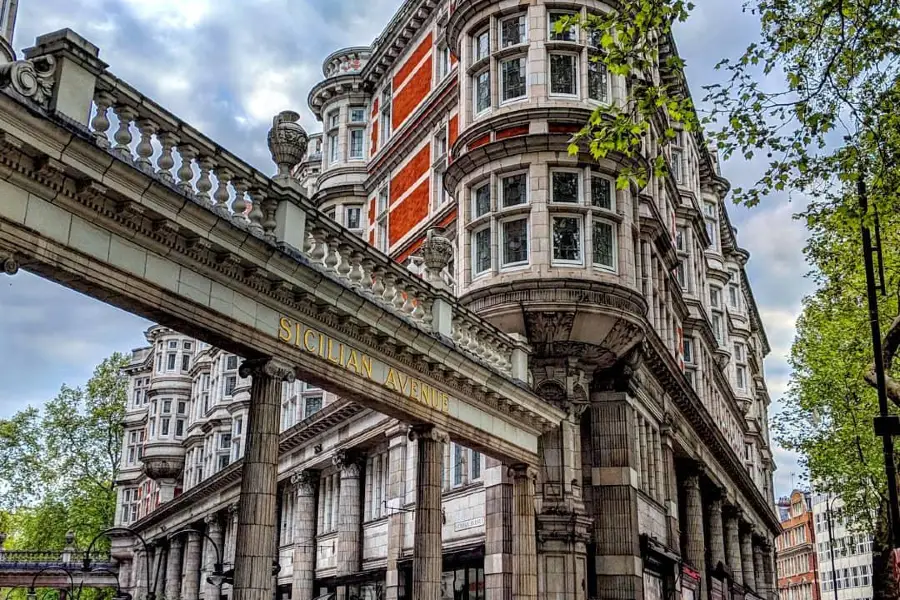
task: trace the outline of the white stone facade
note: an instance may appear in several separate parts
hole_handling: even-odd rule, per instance
[[[840,499],[826,494],[812,493],[812,508],[816,539],[816,548],[819,570],[819,593],[821,598],[834,598],[836,587],[838,600],[869,600],[873,597],[872,576],[872,535],[861,532],[851,526],[842,511],[843,504]],[[834,562],[832,562],[832,544],[834,549]],[[831,531],[829,531],[829,516],[831,520]]]

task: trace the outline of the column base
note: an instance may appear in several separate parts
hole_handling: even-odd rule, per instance
[[[588,548],[593,528],[593,519],[583,514],[542,514],[537,516],[538,588],[540,598],[555,598],[559,600],[585,600],[587,596],[588,582]]]

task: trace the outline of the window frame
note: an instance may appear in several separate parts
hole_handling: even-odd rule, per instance
[[[583,169],[560,167],[552,167],[550,171],[549,186],[550,184],[549,197],[549,204],[556,206],[572,207],[573,206],[584,206],[585,204],[583,185]],[[555,196],[554,181],[554,177],[557,173],[564,174],[573,174],[577,176],[576,186],[575,186],[577,197],[574,202],[564,201],[558,201]]]
[[[557,266],[568,267],[579,266],[584,267],[585,263],[585,244],[584,215],[577,212],[573,212],[560,211],[550,213],[550,252],[551,266]],[[577,260],[571,259],[560,259],[555,257],[554,222],[559,219],[573,219],[578,223],[579,229],[579,257]]]
[[[567,98],[571,99],[580,98],[580,54],[570,51],[549,51],[547,60],[548,66],[548,96],[554,98]],[[553,91],[554,83],[554,76],[553,57],[562,56],[571,58],[574,71],[572,81],[574,90],[571,92],[557,92]]]
[[[497,67],[498,78],[499,104],[503,106],[527,100],[529,88],[528,81],[528,64],[527,55],[518,55],[498,60]],[[522,73],[522,79],[523,83],[521,95],[505,98],[505,94],[506,88],[503,67],[507,64],[514,62],[519,62]]]
[[[472,45],[472,63],[475,64],[490,57],[492,53],[491,42],[491,29],[489,25],[486,25],[474,31],[471,37]],[[480,40],[485,35],[487,35],[487,42],[484,55],[481,54],[481,47]]]
[[[521,170],[513,171],[498,174],[498,193],[497,212],[517,209],[530,204],[530,180],[528,168]],[[520,203],[508,205],[505,204],[504,185],[505,180],[520,176],[524,177],[524,200]]]
[[[365,161],[365,129],[362,127],[351,127],[347,129],[348,149],[348,161]],[[354,155],[354,135],[359,134],[359,155]]]
[[[558,9],[551,9],[547,11],[547,42],[573,43],[574,44],[579,42],[579,38],[580,28],[576,25],[571,26],[568,34],[556,34],[554,30],[554,15],[569,16],[567,17],[577,16],[577,11]],[[567,39],[560,37],[556,37],[559,35],[571,36],[572,39]]]
[[[474,73],[472,77],[472,101],[473,115],[476,119],[490,112],[493,106],[492,93],[492,76],[490,67],[488,66]],[[479,89],[480,91],[479,79],[483,76],[487,76],[487,102],[485,107],[479,109]]]
[[[473,280],[484,275],[492,272],[493,264],[493,237],[491,224],[488,222],[471,230],[470,234],[471,254],[471,271]],[[478,270],[478,235],[487,231],[487,242],[488,258],[487,265],[484,269]]]
[[[513,270],[529,266],[531,257],[531,240],[532,236],[530,224],[530,214],[513,214],[503,217],[497,219],[498,239],[498,267],[500,271]],[[522,220],[525,220],[525,241],[526,245],[525,258],[523,261],[517,261],[508,263],[504,262],[506,245],[504,241],[505,228],[509,223]]]
[[[516,14],[500,17],[497,22],[497,28],[498,50],[504,50],[522,46],[526,46],[529,42],[528,14],[521,12]],[[507,45],[503,45],[504,41],[503,34],[503,24],[513,20],[521,21],[521,39],[516,43]]]
[[[591,261],[592,267],[607,272],[614,273],[618,273],[618,223],[611,219],[605,217],[601,214],[594,213],[591,217]],[[610,227],[611,233],[611,265],[606,265],[602,263],[598,263],[595,258],[594,245],[595,223],[601,223]]]

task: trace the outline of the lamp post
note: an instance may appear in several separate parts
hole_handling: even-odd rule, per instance
[[[110,570],[105,568],[95,569],[91,573],[105,573],[110,575],[114,577],[116,581],[116,593],[112,600],[132,600],[132,596],[130,593],[122,591],[120,586],[118,574]]]
[[[831,516],[834,500],[839,498],[836,496],[826,502],[826,516],[828,528],[832,575],[832,585],[834,597],[834,600],[838,600],[838,593],[836,572],[835,563],[835,553],[834,548],[835,544],[833,531],[832,516]]]
[[[91,552],[95,543],[102,537],[107,537],[113,533],[126,533],[135,537],[140,541],[144,549],[144,555],[147,575],[149,579],[148,586],[147,600],[155,600],[156,596],[157,577],[152,572],[150,559],[149,546],[144,538],[138,533],[131,528],[119,526],[106,529],[97,534],[90,543],[84,555],[82,571],[87,572],[91,571]],[[35,600],[31,598],[27,600]]]
[[[39,576],[48,571],[56,571],[64,573],[68,577],[70,584],[69,588],[73,596],[75,596],[75,588],[74,579],[70,571],[64,568],[56,566],[48,566],[42,568],[36,572],[32,579],[32,581],[26,596],[27,600],[37,600],[37,595],[35,589],[35,585]]]

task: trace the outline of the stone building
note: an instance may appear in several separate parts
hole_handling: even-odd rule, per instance
[[[821,598],[841,600],[871,600],[873,596],[872,574],[872,551],[873,535],[855,526],[844,511],[842,502],[838,497],[827,494],[818,493],[814,490],[811,497],[812,520],[814,525],[817,557],[819,573],[818,579]]]
[[[777,505],[782,524],[783,531],[776,541],[778,579],[777,584],[780,600],[818,600],[822,599],[819,583],[819,565],[810,493],[795,489],[789,497],[779,498]]]
[[[438,284],[495,327],[531,345],[528,385],[568,416],[539,440],[540,468],[503,464],[472,448],[427,437],[398,421],[299,381],[282,389],[277,545],[272,550],[278,599],[412,599],[414,579],[436,573],[412,573],[418,464],[440,469],[442,528],[422,535],[436,536],[443,548],[442,599],[550,598],[554,600],[776,598],[774,540],[781,531],[774,504],[763,359],[770,350],[744,268],[748,260],[725,208],[729,185],[702,134],[681,132],[668,152],[669,176],[652,179],[644,190],[617,189],[618,162],[568,154],[568,139],[595,110],[623,100],[625,81],[590,60],[595,41],[582,30],[555,33],[554,22],[566,15],[608,9],[597,0],[567,1],[406,0],[372,46],[345,48],[329,56],[307,102],[324,128],[293,173],[324,213],[419,275],[434,257],[422,248],[435,233],[452,241]],[[149,573],[142,548],[126,535],[113,541],[123,579],[139,598],[155,587],[168,598],[205,599],[231,592],[206,581],[217,563],[231,564],[239,541],[235,533],[250,380],[240,377],[238,357],[163,327],[152,327],[128,368],[131,381],[117,520],[152,542]],[[432,462],[417,454],[443,447]]]

